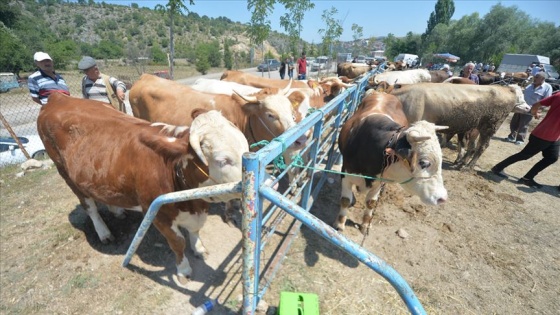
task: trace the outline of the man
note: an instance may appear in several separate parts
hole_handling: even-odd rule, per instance
[[[535,77],[536,74],[542,71],[543,71],[543,66],[541,65],[534,65],[534,66],[531,71],[531,76]]]
[[[70,95],[68,86],[63,78],[59,74],[55,73],[53,60],[46,52],[36,52],[34,55],[34,61],[39,70],[30,75],[28,79],[28,86],[32,100],[40,105],[46,104],[49,95],[54,92],[59,92],[68,95]]]
[[[448,76],[448,77],[452,77],[453,76],[453,72],[451,71],[450,70],[450,66],[448,64],[444,64],[442,70],[445,71],[446,71],[446,72]]]
[[[532,105],[547,97],[552,95],[552,89],[551,85],[545,82],[545,76],[543,72],[538,72],[534,77],[533,83],[524,90],[524,97],[525,101],[528,105]],[[515,144],[520,145],[524,143],[527,132],[529,122],[533,119],[530,113],[525,114],[519,113],[515,113],[512,118],[510,124],[510,134],[503,140],[510,142],[515,142]]]
[[[507,158],[491,168],[491,172],[503,178],[508,178],[502,171],[508,166],[522,160],[526,160],[541,152],[543,157],[540,161],[535,164],[523,177],[518,180],[518,183],[535,188],[542,188],[542,185],[534,181],[534,177],[540,172],[557,161],[560,151],[560,92],[553,95],[533,104],[531,108],[530,112],[537,120],[539,117],[539,108],[542,106],[549,106],[550,108],[544,119],[535,127],[530,136],[527,145],[518,153]]]
[[[113,77],[110,77],[100,72],[95,60],[91,57],[85,55],[78,64],[78,68],[83,71],[85,75],[82,80],[82,90],[83,98],[87,99],[91,99],[111,104],[114,108],[123,112],[126,112],[124,104],[126,89],[126,85],[122,82]]]
[[[306,54],[305,52],[302,52],[301,59],[300,57],[297,61],[298,76],[298,80],[305,80],[306,78],[307,67]]]
[[[473,72],[475,68],[475,64],[471,62],[470,62],[465,65],[461,74],[461,77],[467,78],[477,84],[479,84],[479,77],[475,74]]]

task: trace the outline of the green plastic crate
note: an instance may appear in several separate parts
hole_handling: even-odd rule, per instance
[[[310,293],[288,292],[281,292],[278,313],[278,315],[319,315],[319,306],[318,295]]]

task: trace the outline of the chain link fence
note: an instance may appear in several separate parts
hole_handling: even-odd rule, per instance
[[[0,94],[0,167],[23,162],[29,157],[34,158],[43,158],[45,154],[43,144],[38,136],[36,122],[41,106],[32,101],[27,85],[26,74],[19,88],[15,88]],[[168,76],[168,69],[164,66],[142,65],[119,65],[119,61],[108,62],[104,61],[98,61],[98,65],[102,73],[115,77],[127,84],[127,89],[145,73],[157,74],[163,77]],[[71,96],[82,98],[81,85],[83,74],[80,70],[71,70],[69,71],[58,71],[68,84]],[[193,66],[177,64],[174,67],[174,76],[176,80],[190,77],[199,74]],[[17,137],[19,141],[15,141],[13,137]],[[129,107],[126,112],[131,113]]]

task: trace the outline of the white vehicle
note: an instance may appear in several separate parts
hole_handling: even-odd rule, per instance
[[[315,60],[311,65],[311,71],[317,71],[326,69],[327,63],[329,60],[329,58],[325,56],[320,56],[315,59]]]
[[[418,59],[418,56],[413,54],[402,53],[395,57],[394,60],[395,62],[403,60],[410,68],[412,65],[413,61]]]
[[[25,162],[27,159],[15,140],[11,137],[0,137],[0,166]],[[43,143],[38,135],[29,135],[18,137],[18,138],[31,158],[36,159],[44,159],[48,157],[44,147]]]

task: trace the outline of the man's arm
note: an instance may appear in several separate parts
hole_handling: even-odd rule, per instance
[[[541,103],[539,102],[537,102],[532,105],[530,112],[533,116],[535,119],[539,119],[539,112],[538,112],[541,105]]]
[[[42,105],[41,100],[40,102],[39,98],[35,97],[32,97],[32,100],[37,103],[37,104]]]

